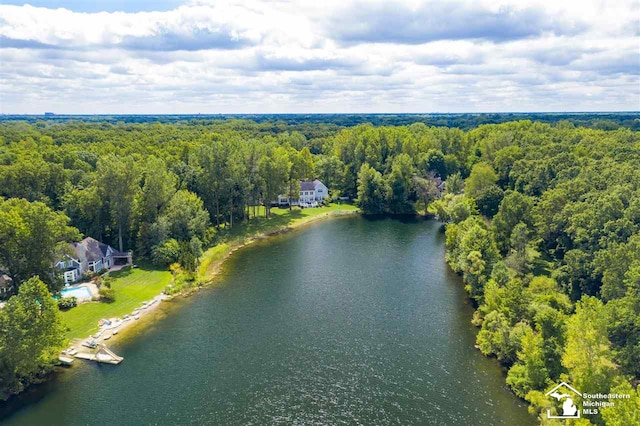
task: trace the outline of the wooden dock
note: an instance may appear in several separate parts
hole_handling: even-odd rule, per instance
[[[96,353],[80,352],[74,355],[77,358],[103,363],[112,364],[116,365],[122,362],[124,358],[117,355],[110,350],[103,344],[98,344]]]

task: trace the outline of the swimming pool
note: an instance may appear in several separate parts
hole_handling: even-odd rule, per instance
[[[76,286],[74,287],[69,287],[62,289],[60,293],[62,297],[76,297],[79,301],[86,300],[90,300],[92,296],[90,291],[88,287],[84,286]]]

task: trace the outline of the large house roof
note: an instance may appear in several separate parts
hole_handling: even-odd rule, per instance
[[[300,190],[303,191],[311,191],[315,190],[317,186],[322,183],[317,179],[316,179],[312,181],[301,181],[300,184]]]
[[[92,262],[100,260],[105,257],[109,251],[116,253],[118,252],[108,245],[90,237],[87,237],[81,241],[72,244],[75,254],[75,258],[81,262],[85,261]]]

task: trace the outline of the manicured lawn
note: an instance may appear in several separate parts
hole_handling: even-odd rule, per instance
[[[67,338],[84,338],[98,330],[98,321],[103,318],[120,317],[129,314],[143,302],[151,299],[161,293],[170,282],[172,277],[170,271],[148,269],[142,267],[110,273],[114,280],[111,287],[115,290],[116,300],[112,303],[93,302],[82,304],[66,312],[62,312],[63,320],[69,329],[67,333]]]
[[[259,234],[271,232],[284,227],[299,225],[301,223],[307,220],[326,214],[330,214],[342,212],[356,211],[358,208],[351,204],[332,204],[326,207],[300,209],[294,206],[291,211],[287,208],[271,208],[271,217],[267,219],[264,218],[264,208],[262,207],[259,212],[261,217],[252,220],[247,224],[243,223],[230,229],[227,236],[231,238],[244,237],[248,237]]]

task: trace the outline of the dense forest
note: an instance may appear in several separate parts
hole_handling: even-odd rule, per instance
[[[132,123],[101,121],[4,121],[0,126],[0,269],[14,279],[19,291],[0,312],[1,388],[19,391],[22,382],[45,372],[59,321],[47,306],[37,307],[48,315],[52,326],[31,331],[46,334],[48,343],[21,354],[11,345],[20,321],[31,294],[44,291],[55,293],[62,287],[52,262],[64,252],[67,242],[89,235],[158,265],[180,264],[187,273],[194,270],[204,249],[215,245],[221,233],[241,222],[261,220],[279,194],[297,193],[300,179],[321,178],[334,196],[353,198],[365,214],[435,214],[446,228],[447,261],[462,278],[477,308],[473,321],[479,328],[476,345],[484,354],[495,357],[507,370],[506,382],[517,395],[528,401],[535,416],[553,408],[543,394],[555,383],[565,380],[587,393],[634,393],[635,399],[628,404],[607,408],[590,420],[599,424],[622,425],[638,423],[640,364],[640,133],[636,132],[637,116],[624,116],[618,123],[597,117],[544,122],[524,120],[478,126],[438,127],[419,122],[400,126],[364,124],[343,128],[344,122],[258,122],[238,119]],[[40,361],[22,365],[20,359],[35,356]],[[441,194],[440,180],[446,181],[446,191]]]

